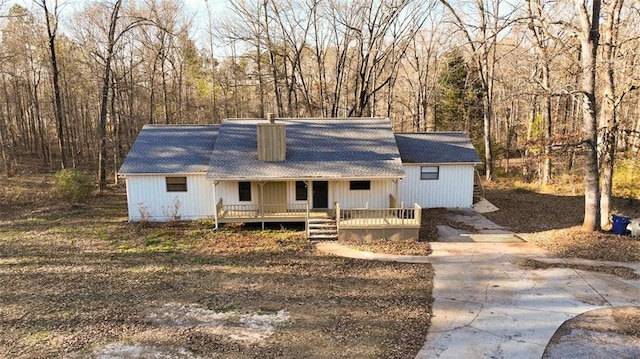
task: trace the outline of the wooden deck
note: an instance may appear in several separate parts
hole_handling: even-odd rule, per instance
[[[409,208],[367,208],[341,209],[339,203],[335,203],[335,209],[317,211],[310,209],[307,203],[283,204],[271,205],[243,204],[224,205],[221,200],[217,205],[217,219],[219,223],[243,222],[250,223],[295,222],[305,222],[308,228],[310,219],[319,218],[335,219],[335,230],[340,238],[386,238],[403,239],[418,238],[421,223],[422,208],[417,205]]]
[[[366,208],[362,209],[340,209],[339,206],[336,210],[336,217],[338,220],[339,228],[381,228],[394,227],[419,228],[421,224],[422,209],[417,205],[411,208],[395,208],[373,209]]]

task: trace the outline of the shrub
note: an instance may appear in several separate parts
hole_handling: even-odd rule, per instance
[[[62,169],[55,174],[54,179],[54,189],[57,195],[61,197],[64,200],[70,202],[85,202],[89,197],[93,187],[88,177],[82,172],[74,170]]]

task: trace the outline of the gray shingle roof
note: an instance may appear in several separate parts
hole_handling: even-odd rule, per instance
[[[477,163],[481,162],[479,157],[469,138],[466,134],[458,132],[435,132],[431,133],[401,133],[395,134],[397,145],[403,162],[408,163]]]
[[[350,178],[403,177],[403,171],[399,153],[397,148],[390,121],[384,118],[347,118],[325,119],[277,119],[286,124],[287,149],[285,162],[262,162],[257,159],[257,136],[256,129],[257,123],[265,121],[261,119],[243,120],[225,120],[221,126],[209,168],[208,177],[216,180],[290,178]]]
[[[219,125],[145,125],[136,139],[119,171],[119,174],[174,173],[189,173],[206,172],[211,155],[218,133]]]

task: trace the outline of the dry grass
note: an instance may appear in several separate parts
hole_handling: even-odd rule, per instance
[[[432,271],[430,266],[344,259],[318,253],[299,231],[244,231],[231,228],[212,233],[212,223],[202,222],[144,226],[126,223],[126,199],[121,188],[112,189],[84,205],[58,204],[48,193],[48,175],[3,179],[0,194],[3,217],[0,227],[0,357],[48,358],[55,357],[117,357],[125,350],[144,350],[145,355],[168,355],[172,357],[297,358],[400,358],[413,357],[421,347],[429,327]],[[195,308],[202,312],[264,315],[283,311],[287,313],[286,321],[277,323],[272,334],[262,340],[248,341],[235,338],[211,326],[171,323],[154,320],[149,313],[172,306]]]

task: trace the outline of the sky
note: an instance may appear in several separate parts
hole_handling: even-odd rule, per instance
[[[199,48],[209,48],[207,30],[208,25],[207,2],[210,4],[213,19],[223,17],[227,12],[227,7],[228,0],[183,0],[185,7],[186,13],[194,15],[194,27],[192,37]],[[216,52],[215,57],[223,57],[227,54],[223,54],[225,50],[216,46],[214,50]]]
[[[194,24],[191,36],[199,48],[209,48],[207,31],[208,26],[207,3],[209,3],[212,11],[212,16],[215,22],[216,18],[224,17],[228,11],[227,6],[230,0],[181,0],[184,4],[184,8],[186,16],[193,16]],[[61,30],[64,31],[65,21],[70,15],[78,9],[81,9],[88,0],[58,0],[60,4],[64,4],[62,11],[62,17]],[[2,12],[6,12],[14,4],[18,4],[28,9],[35,11],[42,11],[35,5],[33,0],[8,0],[3,4]],[[225,49],[218,46],[214,47],[215,56],[219,58],[228,56]]]

